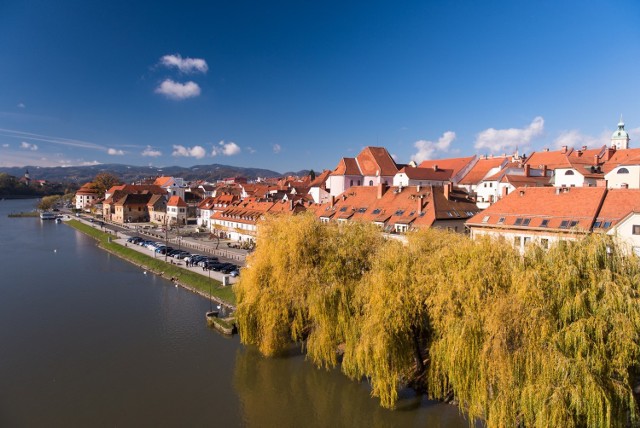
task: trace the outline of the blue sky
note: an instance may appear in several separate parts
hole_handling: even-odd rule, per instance
[[[398,162],[478,154],[526,152],[565,145],[594,147],[606,143],[622,115],[632,138],[631,147],[640,147],[640,1],[443,1],[283,2],[203,1],[199,2],[47,1],[3,0],[0,9],[0,166],[46,166],[116,163],[163,166],[219,163],[280,171],[334,168],[342,156],[355,156],[364,145],[385,146]]]

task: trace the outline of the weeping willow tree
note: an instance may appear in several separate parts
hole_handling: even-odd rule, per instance
[[[409,385],[442,400],[455,399],[470,417],[484,419],[488,426],[566,427],[639,425],[640,421],[632,386],[638,382],[640,350],[640,270],[637,258],[624,257],[606,237],[594,236],[556,246],[547,251],[533,245],[523,257],[504,241],[484,240],[472,241],[461,235],[432,230],[412,234],[407,245],[381,239],[377,231],[359,224],[323,225],[309,215],[268,220],[261,225],[257,247],[237,288],[240,331],[243,343],[255,344],[264,355],[273,355],[295,340],[305,344],[308,358],[317,366],[332,367],[338,363],[336,348],[344,349],[341,370],[353,379],[367,378],[383,407],[395,407],[399,388]]]
[[[373,226],[357,223],[323,225],[310,213],[295,216],[267,218],[260,226],[257,238],[257,248],[247,261],[249,266],[236,286],[238,305],[237,315],[242,343],[255,344],[264,355],[272,355],[281,351],[290,343],[300,341],[306,346],[307,354],[312,361],[319,366],[332,367],[337,364],[337,351],[353,318],[351,305],[353,290],[369,267],[371,255],[378,247],[382,240],[379,230]]]
[[[261,222],[257,237],[257,249],[247,258],[247,266],[235,288],[238,304],[237,310],[240,338],[243,343],[256,345],[262,354],[271,356],[282,351],[293,341],[299,340],[305,337],[308,324],[308,310],[306,298],[308,291],[317,285],[316,266],[322,263],[323,247],[328,231],[316,219],[309,215],[284,217],[269,217]]]

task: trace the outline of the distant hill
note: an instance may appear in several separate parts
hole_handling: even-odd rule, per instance
[[[53,182],[59,182],[83,184],[92,180],[98,173],[109,172],[121,178],[124,182],[129,183],[146,178],[164,175],[184,178],[186,180],[206,180],[212,182],[225,178],[240,176],[245,177],[250,180],[254,180],[258,178],[281,177],[287,175],[293,175],[308,174],[308,171],[300,171],[296,173],[289,172],[284,174],[265,169],[253,168],[246,168],[219,164],[205,165],[197,165],[189,167],[170,166],[161,168],[157,167],[124,165],[120,164],[99,164],[101,165],[58,167],[38,167],[34,166],[20,167],[0,167],[0,171],[16,177],[22,177],[27,169],[32,180],[45,180]]]

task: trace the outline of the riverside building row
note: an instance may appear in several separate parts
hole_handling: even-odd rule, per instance
[[[483,235],[504,236],[521,249],[533,241],[545,246],[563,239],[572,239],[584,233],[604,233],[621,237],[631,251],[640,252],[640,213],[640,149],[629,148],[630,139],[621,120],[608,145],[593,149],[563,147],[559,150],[496,156],[475,156],[424,161],[420,164],[397,164],[384,147],[366,147],[354,158],[342,158],[334,169],[315,175],[266,179],[251,183],[238,176],[215,183],[191,182],[172,177],[159,177],[151,183],[115,186],[102,195],[92,194],[92,183],[87,183],[76,193],[77,208],[99,212],[105,219],[120,223],[151,223],[168,227],[190,224],[215,235],[238,241],[253,241],[260,220],[269,214],[288,215],[310,211],[323,222],[365,221],[375,224],[391,236],[400,236],[408,231],[431,227],[444,228],[477,237]]]

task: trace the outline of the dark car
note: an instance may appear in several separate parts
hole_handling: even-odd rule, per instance
[[[225,265],[224,263],[214,262],[207,262],[205,266],[206,269],[217,271],[221,269]]]
[[[171,247],[163,247],[165,248],[160,248],[157,252],[163,255],[168,255],[174,249]]]
[[[225,274],[230,274],[232,271],[237,270],[237,266],[233,264],[228,264],[228,265],[219,271]]]

